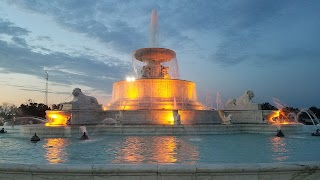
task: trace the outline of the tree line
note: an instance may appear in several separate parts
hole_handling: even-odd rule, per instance
[[[46,105],[42,103],[37,103],[32,100],[28,100],[27,102],[22,104],[18,107],[12,104],[6,103],[2,103],[2,105],[0,105],[0,117],[4,119],[10,119],[14,117],[15,116],[16,117],[33,116],[45,118],[46,114],[45,111],[47,110],[51,110],[51,108]]]

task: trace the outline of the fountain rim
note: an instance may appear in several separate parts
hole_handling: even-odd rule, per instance
[[[155,78],[141,78],[137,79],[133,80],[135,81],[129,82],[126,80],[121,80],[114,82],[114,84],[117,83],[123,82],[127,82],[133,84],[136,82],[151,81],[174,81],[187,82],[195,84],[195,82],[189,80],[179,79],[171,79]]]
[[[315,161],[298,161],[300,162],[277,163],[249,163],[237,164],[233,163],[217,164],[150,164],[86,164],[41,164],[33,165],[35,164],[12,163],[0,163],[0,175],[3,177],[11,177],[14,179],[18,179],[22,176],[26,177],[30,177],[30,179],[41,179],[48,174],[52,177],[58,177],[73,178],[80,177],[93,179],[98,176],[103,177],[112,175],[114,177],[119,177],[119,179],[125,179],[122,177],[134,176],[143,179],[147,178],[158,179],[167,175],[178,178],[182,175],[185,177],[198,177],[194,179],[200,179],[205,176],[215,177],[216,172],[223,177],[230,178],[236,176],[244,178],[252,178],[252,175],[258,177],[279,178],[279,174],[283,174],[280,177],[297,177],[296,173],[314,172],[307,176],[297,176],[300,177],[315,177],[320,170],[320,163]]]
[[[136,50],[132,53],[134,58],[142,62],[153,60],[157,62],[167,62],[175,58],[176,58],[176,54],[173,50],[165,48],[141,48]],[[155,58],[153,57],[152,59],[145,56],[149,56],[154,55],[156,54],[159,54],[166,55],[166,57],[162,56],[163,57]]]

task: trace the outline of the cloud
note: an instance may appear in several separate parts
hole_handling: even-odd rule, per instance
[[[23,28],[15,26],[14,24],[8,21],[1,18],[0,19],[0,34],[5,34],[13,36],[19,36],[28,35],[29,33],[29,31]]]
[[[160,30],[165,44],[170,44],[176,48],[184,48],[189,44],[201,58],[203,53],[202,49],[214,49],[208,57],[203,59],[225,66],[231,66],[246,61],[259,62],[267,60],[267,62],[284,61],[297,59],[291,51],[299,49],[300,55],[306,54],[313,57],[307,59],[316,59],[318,55],[320,42],[317,35],[320,30],[318,9],[320,2],[314,1],[303,2],[299,1],[255,0],[257,1],[245,0],[241,1],[233,0],[225,2],[215,1],[202,1],[198,2],[190,1],[151,1],[147,3],[143,1],[120,3],[116,1],[81,1],[77,0],[44,2],[40,1],[21,1],[17,0],[12,2],[24,8],[33,10],[35,12],[49,15],[65,28],[82,33],[99,40],[124,53],[128,53],[137,48],[144,47],[147,41],[149,15],[152,8],[156,7],[159,12]],[[208,37],[219,35],[219,41],[208,44],[199,44],[197,40],[197,33],[206,33]],[[194,32],[191,36],[188,32]],[[202,48],[202,46],[208,46],[208,48]]]
[[[105,90],[111,93],[111,87],[106,87],[106,84],[110,84],[113,82],[112,78],[117,79],[122,78],[122,74],[128,73],[129,64],[117,62],[112,62],[116,59],[108,59],[104,62],[98,61],[93,57],[78,56],[78,57],[68,55],[64,53],[55,52],[48,54],[43,54],[34,52],[30,49],[22,47],[11,45],[4,41],[0,41],[1,52],[0,55],[0,65],[3,71],[6,71],[24,74],[30,74],[42,78],[44,74],[44,69],[47,69],[50,75],[50,81],[72,85],[73,84],[78,84]],[[107,77],[109,78],[102,78]]]
[[[12,37],[12,39],[11,37],[12,41],[19,45],[23,47],[28,47],[28,46],[25,39],[18,37]]]
[[[234,15],[234,22],[231,26],[222,28],[223,32],[223,39],[218,45],[216,52],[212,53],[210,57],[215,62],[224,66],[230,66],[247,61],[251,61],[257,64],[266,63],[297,61],[313,61],[319,58],[320,44],[320,40],[317,34],[320,30],[320,26],[319,22],[315,17],[320,18],[317,8],[312,7],[315,6],[319,7],[320,3],[314,1],[313,5],[295,2],[279,1],[274,2],[264,1],[261,5],[259,1],[251,1],[251,4],[245,8],[236,8],[239,12]]]
[[[92,1],[87,1],[71,0],[69,1],[51,1],[47,2],[35,1],[15,1],[9,3],[14,3],[24,8],[33,10],[38,13],[46,14],[52,17],[63,27],[72,31],[80,32],[97,39],[106,44],[112,45],[116,50],[130,52],[137,47],[141,47],[145,44],[147,37],[140,32],[140,27],[134,25],[134,23],[130,24],[133,17],[130,17],[130,12],[136,11],[134,8],[130,11],[123,11],[128,14],[121,14],[122,9],[128,7],[118,2]]]

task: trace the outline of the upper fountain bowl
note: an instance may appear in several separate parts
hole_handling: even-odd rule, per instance
[[[142,48],[133,52],[134,58],[140,61],[145,62],[155,61],[160,63],[163,62],[167,62],[175,58],[176,57],[176,53],[173,51],[169,49],[163,48]]]

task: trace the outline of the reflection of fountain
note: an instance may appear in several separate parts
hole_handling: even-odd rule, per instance
[[[279,161],[284,161],[289,158],[288,153],[288,149],[287,151],[286,146],[285,139],[278,137],[272,137],[270,140],[270,142],[272,146],[272,150],[274,153],[274,160]]]
[[[199,153],[197,148],[191,143],[187,141],[179,139],[173,136],[152,136],[148,137],[144,136],[145,137],[137,136],[129,136],[124,138],[122,148],[117,149],[119,156],[116,156],[113,163],[125,162],[126,163],[145,163],[146,159],[149,159],[148,163],[175,163],[181,161],[180,157],[189,157],[191,161],[196,161],[199,157]],[[146,153],[149,157],[144,157]],[[181,156],[177,156],[178,153]],[[146,144],[146,139],[147,138],[147,143]]]
[[[50,164],[56,164],[65,162],[67,158],[66,159],[67,154],[66,152],[67,140],[63,138],[47,138],[49,139],[45,139],[45,143],[43,146],[43,147],[46,151],[46,155],[45,156],[47,160]]]

